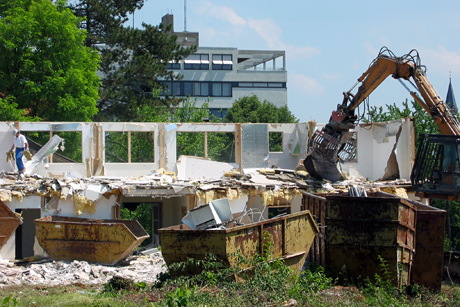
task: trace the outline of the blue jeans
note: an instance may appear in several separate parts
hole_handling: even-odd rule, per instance
[[[23,150],[24,152],[25,148],[16,148],[15,155],[16,163],[18,170],[19,173],[23,172],[25,168],[22,158],[23,158]]]

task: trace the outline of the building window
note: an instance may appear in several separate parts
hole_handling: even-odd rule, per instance
[[[215,70],[232,70],[233,63],[232,59],[232,55],[227,54],[223,54],[219,55],[220,54],[214,54],[216,55],[212,55],[212,69]]]
[[[165,82],[163,83],[167,86],[166,87],[160,94],[161,96],[170,95],[174,95],[179,96],[181,95],[181,91],[180,82],[172,82],[168,81],[170,82]]]
[[[205,82],[201,83],[200,84],[200,95],[203,96],[208,96],[210,95],[209,90],[209,83]]]
[[[211,108],[209,110],[211,114],[212,115],[218,118],[223,119],[225,118],[227,111],[227,109]]]
[[[190,54],[184,61],[184,69],[189,70],[209,70],[209,55],[207,54]]]
[[[215,82],[217,83],[212,83],[212,96],[217,97],[231,97],[232,95],[232,90],[231,83],[225,83]]]
[[[184,82],[184,96],[194,96],[193,93],[193,83],[191,82]]]
[[[160,96],[171,95],[179,96],[206,97],[232,97],[232,83],[228,82],[200,82],[178,81],[173,82],[169,81],[162,81],[166,86],[165,90],[161,92]]]
[[[244,87],[249,88],[247,87],[254,88],[268,88],[266,87],[273,88],[284,88],[285,86],[286,85],[280,82],[273,82],[269,83],[263,82],[241,82],[237,84],[240,87]]]
[[[171,61],[167,64],[166,69],[180,69],[180,62]]]

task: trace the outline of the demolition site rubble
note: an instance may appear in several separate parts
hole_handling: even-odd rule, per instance
[[[167,271],[160,251],[147,255],[143,254],[132,256],[115,266],[107,266],[80,261],[75,260],[71,262],[65,261],[56,261],[49,259],[45,259],[28,263],[16,264],[7,260],[0,260],[0,287],[15,285],[44,285],[53,286],[80,283],[88,285],[95,285],[107,283],[113,277],[120,277],[148,283],[154,283],[157,279],[158,274]]]

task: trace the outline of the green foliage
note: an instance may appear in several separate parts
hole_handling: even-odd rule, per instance
[[[30,118],[54,121],[89,121],[97,112],[96,103],[98,96],[99,78],[96,74],[99,62],[99,56],[96,51],[84,46],[85,33],[77,27],[80,22],[65,5],[64,1],[53,2],[46,0],[15,1],[6,2],[1,8],[0,31],[0,52],[2,56],[0,63],[0,91],[4,97],[9,97],[9,106],[16,106],[22,115]],[[11,118],[18,117],[18,113],[11,111]]]
[[[108,293],[114,295],[116,295],[122,292],[130,291],[134,291],[139,289],[138,284],[133,281],[133,280],[125,278],[118,276],[113,276],[108,282],[103,285],[103,291],[104,293]]]
[[[0,121],[39,121],[39,118],[35,117],[29,117],[28,118],[26,109],[18,109],[18,104],[16,103],[14,98],[8,97],[10,98],[3,98],[5,99],[0,98]]]
[[[261,102],[257,96],[253,95],[254,96],[245,96],[235,101],[230,109],[228,109],[225,119],[226,122],[239,123],[297,123],[298,121],[286,106],[280,107],[275,106],[273,103],[267,101]]]
[[[181,79],[174,72],[166,69],[167,64],[173,60],[180,60],[197,49],[182,47],[176,43],[175,36],[169,36],[163,26],[157,27],[144,24],[142,29],[122,28],[118,29],[115,42],[109,42],[109,47],[117,45],[117,48],[107,48],[101,51],[103,63],[101,69],[104,75],[101,98],[98,104],[100,111],[99,117],[104,120],[117,121],[134,121],[145,120],[144,112],[149,111],[156,114],[167,113],[183,100],[168,96],[161,98],[155,95],[160,90],[164,89],[163,85],[159,83],[159,79],[172,80]]]
[[[383,273],[381,279],[367,283],[363,288],[335,286],[333,280],[325,274],[322,268],[308,268],[300,277],[284,269],[281,262],[267,270],[268,266],[262,265],[260,271],[255,271],[244,283],[236,282],[234,276],[236,272],[225,266],[219,266],[217,259],[210,257],[201,263],[205,269],[203,274],[179,276],[160,276],[164,281],[155,287],[148,287],[145,283],[128,281],[123,278],[117,278],[109,281],[101,287],[97,285],[91,286],[79,283],[73,285],[50,287],[31,285],[22,285],[16,288],[3,287],[0,291],[0,297],[5,297],[1,306],[138,306],[211,306],[215,307],[226,306],[380,306],[457,306],[460,298],[460,289],[458,285],[454,286],[443,285],[440,293],[432,293],[416,285],[408,289],[396,289],[388,285]],[[245,261],[252,262],[251,258]]]
[[[245,96],[235,101],[230,109],[228,109],[225,119],[226,122],[239,123],[298,123],[298,119],[290,112],[287,106],[279,107],[268,101],[261,102],[257,96],[253,95],[254,96]],[[282,151],[282,134],[276,133],[270,133],[269,138],[269,150],[273,152]]]
[[[395,103],[391,105],[386,105],[386,110],[383,109],[383,107],[370,107],[369,114],[369,118],[366,122],[382,122],[394,120],[409,117],[413,117],[414,123],[415,135],[417,136],[420,134],[437,134],[441,132],[438,127],[434,121],[430,116],[419,104],[412,100],[410,106],[407,98],[406,101],[402,103],[402,108],[398,107]],[[418,137],[416,140],[416,144],[418,144]]]
[[[120,210],[120,215],[121,219],[126,220],[137,220],[142,227],[144,228],[147,233],[152,234],[152,203],[140,203],[133,207],[128,207],[128,203],[123,205]],[[152,236],[142,241],[141,246],[145,246],[152,243]]]
[[[446,251],[456,251],[460,250],[460,203],[457,201],[433,200],[430,201],[430,205],[437,208],[445,210],[448,212],[446,219],[445,250]],[[450,229],[448,228],[450,224]]]
[[[375,274],[373,281],[369,278],[365,278],[365,287],[362,292],[366,295],[366,299],[367,303],[371,306],[404,306],[406,303],[403,298],[399,296],[400,293],[398,288],[393,285],[393,281],[389,267],[387,261],[383,257],[379,256],[378,257],[380,264],[381,270],[381,274]]]
[[[15,296],[14,298],[12,293],[11,295],[10,295],[6,297],[2,300],[2,305],[0,306],[4,307],[15,306],[19,306],[19,303]]]
[[[106,145],[106,162],[128,162],[128,136],[130,133],[131,141],[131,162],[154,162],[154,141],[152,132],[132,132],[128,133],[124,132],[108,132],[105,139]]]
[[[176,44],[176,37],[168,34],[169,29],[163,25],[157,26],[143,24],[141,29],[124,26],[128,15],[143,6],[145,0],[75,0],[71,6],[76,15],[85,18],[81,27],[87,30],[86,45],[98,50],[101,55],[101,62],[100,71],[102,75],[101,98],[98,102],[99,113],[95,119],[99,121],[153,121],[152,116],[167,114],[183,100],[173,97],[159,98],[158,93],[165,88],[158,80],[177,80],[181,77],[172,71],[165,68],[171,60],[179,61],[196,50],[196,47],[187,48]]]
[[[125,24],[128,20],[128,14],[132,14],[137,9],[142,9],[145,0],[71,0],[69,3],[69,7],[74,11],[75,15],[83,19],[81,26],[82,28],[87,30],[87,36],[85,42],[86,46],[91,47],[97,44],[106,43],[114,36],[116,36],[117,30]]]
[[[370,121],[375,122],[384,122],[412,116],[413,110],[409,107],[407,99],[406,101],[402,103],[403,106],[402,111],[395,103],[392,105],[386,105],[387,110],[384,111],[382,106],[379,107],[371,106],[369,112]]]
[[[330,277],[327,276],[325,272],[323,267],[318,267],[314,270],[310,269],[305,270],[301,276],[300,284],[309,290],[307,291],[316,292],[330,288],[334,285],[334,280]]]
[[[185,287],[184,288],[180,287],[177,287],[174,292],[167,293],[166,300],[166,305],[169,307],[182,307],[189,306],[189,303],[191,298],[194,294],[194,288],[190,289]]]

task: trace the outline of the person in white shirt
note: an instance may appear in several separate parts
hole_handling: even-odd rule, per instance
[[[28,149],[28,144],[27,140],[25,136],[21,134],[19,130],[15,129],[14,132],[14,140],[11,149],[12,152],[16,147],[15,154],[16,163],[18,170],[18,172],[19,176],[23,175],[24,171],[25,173],[25,168],[23,160],[23,152]]]

